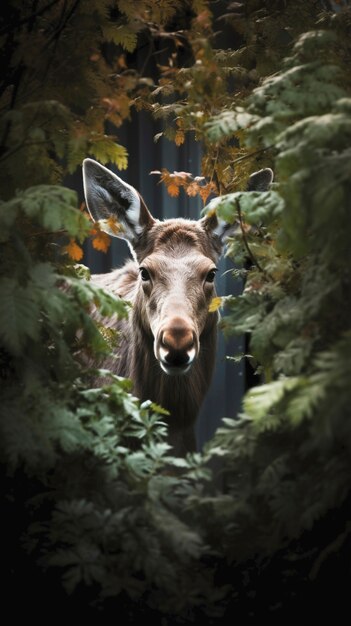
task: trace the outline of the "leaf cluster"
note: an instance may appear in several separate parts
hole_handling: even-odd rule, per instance
[[[209,141],[222,142],[246,125],[245,140],[249,146],[274,146],[275,182],[270,192],[234,192],[212,200],[208,208],[230,223],[237,225],[227,251],[236,263],[246,263],[245,287],[241,296],[223,298],[225,313],[221,323],[226,334],[250,333],[250,356],[261,375],[261,383],[245,394],[242,413],[237,419],[226,419],[210,445],[214,454],[225,455],[227,465],[228,495],[223,503],[227,516],[224,549],[236,559],[252,554],[268,555],[312,527],[331,509],[337,509],[349,495],[350,390],[349,385],[351,348],[349,311],[351,302],[350,277],[351,264],[348,236],[351,224],[348,210],[350,185],[346,170],[349,159],[349,87],[343,64],[350,52],[347,37],[341,38],[343,14],[325,21],[326,30],[316,29],[302,35],[296,41],[280,72],[263,80],[250,96],[246,108],[222,112],[207,124]],[[214,525],[225,516],[214,501],[200,503],[207,515],[214,515]]]
[[[205,205],[207,198],[213,193],[217,193],[216,184],[212,181],[207,182],[204,176],[194,176],[190,173],[186,172],[180,172],[176,171],[171,174],[165,167],[161,171],[154,171],[150,173],[153,174],[160,175],[160,183],[164,183],[166,186],[168,194],[172,197],[178,197],[181,189],[183,188],[187,196],[192,197],[200,196]]]

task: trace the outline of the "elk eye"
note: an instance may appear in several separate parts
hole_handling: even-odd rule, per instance
[[[150,280],[150,275],[146,268],[142,267],[140,269],[140,274],[142,281],[146,282]]]
[[[206,277],[206,282],[211,283],[215,282],[214,281],[217,269],[213,269],[209,271]]]

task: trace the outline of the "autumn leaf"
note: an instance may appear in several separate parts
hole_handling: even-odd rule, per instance
[[[125,54],[121,54],[117,59],[117,63],[120,69],[127,69],[127,65],[126,58]]]
[[[82,249],[76,242],[73,238],[71,238],[69,243],[64,249],[71,259],[75,261],[79,261],[82,259],[83,255],[83,251]]]
[[[185,188],[186,192],[189,197],[194,197],[198,194],[200,190],[200,186],[194,181],[193,181]]]
[[[208,197],[212,192],[216,191],[216,188],[213,182],[211,182],[207,184],[200,188],[199,195],[200,195],[202,199],[204,204],[206,203]]]
[[[178,197],[179,195],[179,187],[176,183],[172,182],[167,186],[167,190],[170,196],[173,197]]]
[[[121,123],[123,119],[127,118],[129,115],[131,103],[131,99],[125,94],[119,94],[118,97],[114,98],[105,97],[100,101],[106,110],[106,117],[111,118],[117,114],[119,117]]]
[[[209,306],[208,311],[212,313],[212,312],[216,312],[221,306],[222,302],[222,298],[220,297],[214,297],[211,301],[210,305]]]
[[[211,13],[208,9],[204,9],[203,11],[198,14],[194,21],[203,29],[207,29],[211,27]]]
[[[113,235],[117,235],[123,231],[124,229],[122,225],[117,219],[116,217],[112,216],[110,216],[106,221],[106,225]]]
[[[96,235],[93,237],[92,242],[93,248],[99,251],[104,252],[106,253],[110,246],[111,240],[110,241],[110,236],[106,233],[100,230],[98,230]]]
[[[160,175],[160,178],[159,183],[163,183],[167,186],[172,183],[173,179],[174,181],[174,176],[165,168],[163,168],[162,171],[156,170],[151,171],[150,174],[153,174]]]
[[[185,139],[185,135],[184,131],[180,130],[177,130],[175,136],[175,144],[178,146],[182,145],[184,143]]]

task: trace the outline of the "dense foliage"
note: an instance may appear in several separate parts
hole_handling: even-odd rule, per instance
[[[250,0],[243,4],[200,1],[27,1],[9,1],[0,22],[3,73],[0,86],[1,231],[0,332],[2,508],[7,555],[3,562],[12,614],[22,609],[42,620],[46,610],[40,606],[44,593],[55,603],[52,620],[99,624],[152,618],[155,623],[180,621],[227,622],[230,613],[238,623],[300,623],[336,612],[347,601],[350,549],[350,407],[351,349],[350,168],[351,106],[349,77],[351,12],[346,6],[335,13],[333,3]],[[88,269],[73,263],[82,257],[81,243],[91,234],[98,249],[105,250],[109,242],[78,207],[76,194],[61,183],[89,155],[124,169],[128,154],[118,142],[118,128],[128,121],[132,107],[166,121],[162,135],[180,147],[189,132],[203,145],[203,172],[159,172],[171,195],[182,193],[212,198],[205,208],[237,226],[226,251],[236,264],[235,276],[245,284],[241,297],[228,296],[211,304],[224,307],[221,325],[224,333],[250,333],[250,354],[230,356],[248,359],[257,372],[257,385],[244,396],[242,413],[226,419],[204,452],[181,459],[171,458],[165,439],[167,415],[150,401],[142,405],[130,393],[130,382],[100,371],[104,386],[93,390],[86,357],[111,351],[119,338],[91,319],[93,306],[104,315],[127,316],[128,305],[91,284]],[[273,167],[276,181],[268,193],[245,191],[247,174],[264,165]],[[147,73],[155,51],[168,57]],[[139,47],[149,50],[142,68],[136,57]],[[233,48],[219,44],[229,32]],[[331,607],[325,593],[336,585]],[[209,467],[219,467],[218,474],[213,481]]]

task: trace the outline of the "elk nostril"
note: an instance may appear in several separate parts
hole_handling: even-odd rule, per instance
[[[165,357],[165,361],[168,362],[166,363],[175,367],[179,367],[185,365],[189,362],[189,356],[186,352],[180,353],[176,353],[169,352]]]

